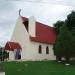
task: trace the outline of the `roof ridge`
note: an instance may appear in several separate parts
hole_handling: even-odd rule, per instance
[[[36,21],[36,23],[39,23],[45,26],[47,26],[51,28],[55,28],[43,23],[38,21]],[[24,17],[24,16],[21,16],[23,20],[24,21],[26,19],[27,20],[30,18]],[[24,19],[25,18],[25,19]]]

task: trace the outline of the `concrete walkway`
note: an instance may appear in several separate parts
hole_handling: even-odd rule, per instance
[[[0,75],[5,75],[5,72],[0,72]]]

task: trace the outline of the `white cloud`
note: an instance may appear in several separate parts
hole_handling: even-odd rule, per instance
[[[69,12],[73,10],[73,6],[68,6],[53,4],[46,4],[38,3],[34,3],[28,2],[30,3],[26,2],[16,2],[15,5],[17,6],[15,6],[17,10],[20,8],[22,8],[22,13],[21,14],[25,16],[29,16],[27,17],[31,16],[35,16],[36,19],[40,21],[49,25],[50,24],[54,24],[52,23],[56,21],[57,18],[57,20],[60,19],[65,19],[67,14],[69,14]],[[46,1],[47,0],[45,0],[45,1]],[[50,22],[50,20],[51,20],[51,21]]]
[[[58,20],[65,20],[67,15],[73,10],[75,10],[75,0],[20,0],[22,1],[18,0],[12,0],[14,1],[10,0],[2,0],[0,3],[0,34],[1,32],[0,37],[0,42],[4,42],[5,44],[5,41],[10,40],[10,38],[12,34],[14,26],[15,26],[16,20],[18,17],[18,10],[21,9],[22,9],[21,15],[22,14],[24,16],[30,17],[28,16],[34,16],[36,19],[37,20],[48,25],[49,25],[53,26],[51,25],[56,22]]]
[[[2,36],[5,36],[6,33],[2,31],[0,31],[0,39],[4,37]]]

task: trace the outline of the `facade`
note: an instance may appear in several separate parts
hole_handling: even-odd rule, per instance
[[[32,61],[39,60],[47,60],[45,59],[50,60],[54,60],[55,58],[54,53],[53,55],[53,51],[52,47],[53,49],[53,44],[54,44],[56,39],[56,35],[55,31],[53,27],[50,27],[39,22],[36,22],[35,18],[33,16],[29,18],[26,18],[20,15],[19,14],[18,20],[17,20],[15,28],[11,39],[11,42],[19,43],[21,47],[22,52],[21,50],[21,59],[24,60],[34,60]],[[4,48],[9,51],[11,52],[9,54],[10,60],[14,60],[14,56],[13,53],[15,49],[14,47],[13,51],[10,51],[8,47],[8,49]]]

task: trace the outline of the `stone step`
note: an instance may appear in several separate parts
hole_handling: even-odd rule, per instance
[[[0,72],[0,75],[5,75],[5,72]]]

